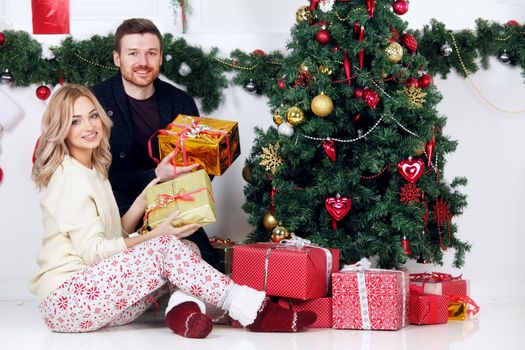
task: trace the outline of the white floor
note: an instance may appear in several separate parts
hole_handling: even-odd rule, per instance
[[[399,331],[360,331],[325,329],[312,329],[298,334],[253,333],[246,330],[234,329],[224,326],[216,326],[208,338],[201,340],[183,338],[172,333],[161,322],[135,323],[124,326],[110,328],[87,334],[61,334],[53,333],[46,329],[38,314],[36,302],[0,301],[0,349],[6,350],[17,349],[61,349],[74,350],[79,349],[112,350],[189,349],[274,350],[280,349],[293,350],[330,350],[343,349],[348,350],[412,349],[416,350],[451,349],[525,349],[525,298],[477,298],[482,310],[477,317],[468,321],[452,321],[445,325],[427,326],[411,326]]]

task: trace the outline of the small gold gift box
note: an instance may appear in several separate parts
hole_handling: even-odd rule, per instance
[[[145,225],[152,229],[156,227],[168,218],[168,216],[175,211],[180,211],[179,217],[171,223],[175,227],[193,223],[204,225],[212,223],[216,221],[216,215],[215,206],[210,179],[207,173],[202,169],[192,173],[184,174],[172,180],[153,186],[146,190],[146,197],[148,205],[145,216]]]
[[[450,302],[448,308],[448,319],[451,320],[466,320],[467,316],[468,304],[464,302]]]
[[[183,115],[178,115],[158,137],[159,153],[161,159],[165,157],[176,149],[175,164],[179,166],[200,163],[209,175],[222,175],[231,164],[240,154],[238,122],[210,118],[206,118]]]

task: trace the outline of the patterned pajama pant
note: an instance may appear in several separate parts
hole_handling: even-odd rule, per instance
[[[177,238],[168,235],[149,240],[119,254],[106,259],[97,264],[79,271],[48,295],[39,305],[40,312],[47,326],[55,332],[89,332],[108,326],[122,325],[130,322],[137,318],[161,296],[176,288],[205,302],[217,305],[221,303],[232,285],[232,280],[209,265]]]

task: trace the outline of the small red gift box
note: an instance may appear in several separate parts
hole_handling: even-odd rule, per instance
[[[438,324],[448,323],[448,311],[449,295],[435,295],[427,294],[411,293],[409,300],[409,318],[410,324],[423,325]]]
[[[316,321],[311,325],[310,324],[309,328],[332,328],[332,297],[324,297],[310,300],[300,300],[284,298],[280,298],[278,302],[281,306],[291,309],[297,312],[302,311],[312,311],[316,313],[317,317]]]
[[[346,329],[398,330],[408,325],[408,314],[409,276],[407,272],[393,270],[369,269],[369,261],[363,258],[359,263],[351,267],[332,274],[333,328]]]
[[[267,295],[306,300],[327,296],[329,290],[331,273],[339,269],[339,250],[310,246],[298,247],[272,243],[252,243],[254,244],[236,245],[233,249],[233,259],[232,278],[235,283],[248,286],[261,291],[266,291]]]
[[[426,273],[410,274],[410,283],[422,287],[422,293],[426,294],[443,295],[454,295],[467,296],[467,281],[461,278],[461,276],[453,277],[452,275],[448,274],[434,272],[432,273]]]

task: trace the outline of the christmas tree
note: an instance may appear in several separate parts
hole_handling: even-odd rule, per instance
[[[349,262],[377,255],[380,267],[398,267],[409,258],[442,264],[444,250],[454,249],[454,266],[461,267],[470,245],[457,237],[457,228],[451,220],[466,207],[466,196],[455,188],[466,184],[466,178],[456,178],[449,184],[443,177],[446,155],[456,149],[457,142],[444,135],[446,118],[439,115],[436,106],[442,97],[425,71],[426,59],[417,50],[417,39],[400,16],[409,10],[406,0],[386,0],[320,1],[311,0],[309,5],[300,6],[296,14],[297,22],[292,29],[287,54],[280,67],[279,78],[269,97],[275,125],[265,131],[257,129],[253,148],[243,171],[246,201],[243,207],[255,229],[248,237],[248,241],[279,241],[292,233],[323,246],[340,248],[343,259]]]

